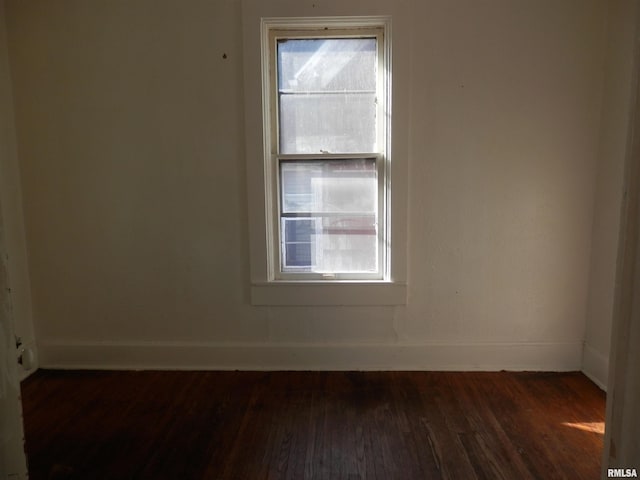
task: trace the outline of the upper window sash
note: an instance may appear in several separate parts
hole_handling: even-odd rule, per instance
[[[362,153],[345,149],[329,150],[320,147],[318,152],[284,151],[281,144],[282,134],[281,130],[280,105],[281,94],[278,75],[278,42],[284,40],[292,40],[371,39],[375,40],[375,70],[376,74],[375,83],[375,125],[374,129],[375,147],[365,153],[385,154],[387,150],[388,129],[385,108],[387,101],[385,97],[388,87],[385,73],[388,67],[385,63],[384,27],[360,27],[356,26],[352,28],[311,27],[307,29],[293,28],[278,28],[268,29],[267,51],[268,55],[268,73],[266,95],[269,100],[269,123],[268,127],[269,139],[268,151],[272,154],[329,153]]]

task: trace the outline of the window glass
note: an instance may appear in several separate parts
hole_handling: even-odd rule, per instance
[[[376,151],[376,95],[377,43],[376,38],[329,38],[325,39],[280,39],[277,43],[278,98],[279,120],[279,152],[283,154],[311,154],[327,152],[351,153]]]
[[[333,160],[289,160],[280,162],[282,254],[282,272],[305,271],[340,273],[375,272],[378,268],[378,226],[377,203],[378,182],[375,159],[357,159]]]

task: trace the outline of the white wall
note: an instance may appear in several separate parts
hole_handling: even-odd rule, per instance
[[[5,1],[0,0],[0,203],[2,207],[1,213],[4,219],[8,260],[7,265],[7,274],[10,280],[12,297],[15,334],[22,339],[23,348],[32,350],[34,357],[34,363],[31,372],[37,365],[37,352],[33,322],[31,291],[23,218],[22,197],[20,185],[20,172],[17,155],[11,80],[9,73],[9,64],[5,23]],[[29,372],[20,367],[19,374],[23,379]]]
[[[640,252],[640,81],[640,64],[638,56],[640,43],[640,12],[634,4],[633,8],[625,9],[632,23],[630,29],[636,31],[630,37],[636,48],[632,50],[634,58],[632,68],[632,91],[630,104],[629,135],[625,157],[623,179],[623,206],[620,218],[620,235],[613,307],[612,338],[609,363],[606,420],[602,468],[602,478],[608,477],[607,468],[627,468],[640,466],[640,376],[637,369],[640,364],[640,350],[636,347],[640,342]],[[623,24],[630,25],[626,19]]]
[[[405,2],[412,37],[410,50],[393,52],[410,63],[411,128],[409,133],[408,244],[409,295],[406,307],[257,307],[249,305],[248,222],[244,141],[241,8],[239,1],[172,0],[98,1],[8,0],[7,17],[34,310],[43,366],[141,366],[231,368],[516,368],[579,369],[585,328],[605,41],[606,2],[602,0],[490,1],[440,0]],[[304,5],[328,16],[351,2],[313,1]]]
[[[511,1],[461,2],[442,1],[416,2],[415,18],[411,177],[411,302],[403,322],[406,338],[479,341],[573,342],[581,338],[584,323],[593,189],[601,80],[604,3],[577,1],[515,2]]]
[[[4,22],[4,0],[0,0],[0,478],[27,479],[27,464],[24,451],[24,434],[22,426],[22,411],[20,401],[19,373],[16,358],[15,341],[16,327],[15,316],[20,313],[22,331],[32,333],[30,318],[26,318],[25,311],[29,312],[30,302],[26,297],[28,293],[28,278],[26,265],[21,212],[14,211],[20,206],[20,196],[14,185],[19,185],[15,149],[15,137],[10,83],[8,73],[6,34]],[[11,238],[11,247],[17,250],[15,257],[7,245],[7,238]],[[18,279],[17,286],[11,279]]]
[[[585,373],[604,389],[607,384],[609,365],[617,252],[620,227],[620,212],[622,201],[624,161],[627,148],[627,139],[632,91],[633,60],[635,44],[635,34],[638,2],[634,0],[617,0],[609,2],[608,27],[604,92],[598,165],[592,238],[591,266],[583,367]]]
[[[18,377],[14,335],[14,324],[12,303],[7,273],[6,249],[4,237],[5,231],[1,212],[0,215],[0,356],[0,478],[21,480],[27,478],[27,464],[24,449],[24,435],[22,423],[22,412],[20,400],[20,386]]]

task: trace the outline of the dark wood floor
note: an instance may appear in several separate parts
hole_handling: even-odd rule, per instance
[[[343,479],[347,480],[476,479],[599,479],[605,402],[605,394],[580,373],[505,373],[383,372],[87,372],[39,371],[22,383],[26,445],[32,480],[56,478],[92,479]]]

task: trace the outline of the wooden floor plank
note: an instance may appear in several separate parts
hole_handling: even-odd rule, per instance
[[[38,371],[22,384],[26,444],[31,479],[158,479],[312,479],[316,480],[509,479],[599,479],[605,403],[605,394],[580,373],[446,372],[142,372]]]

